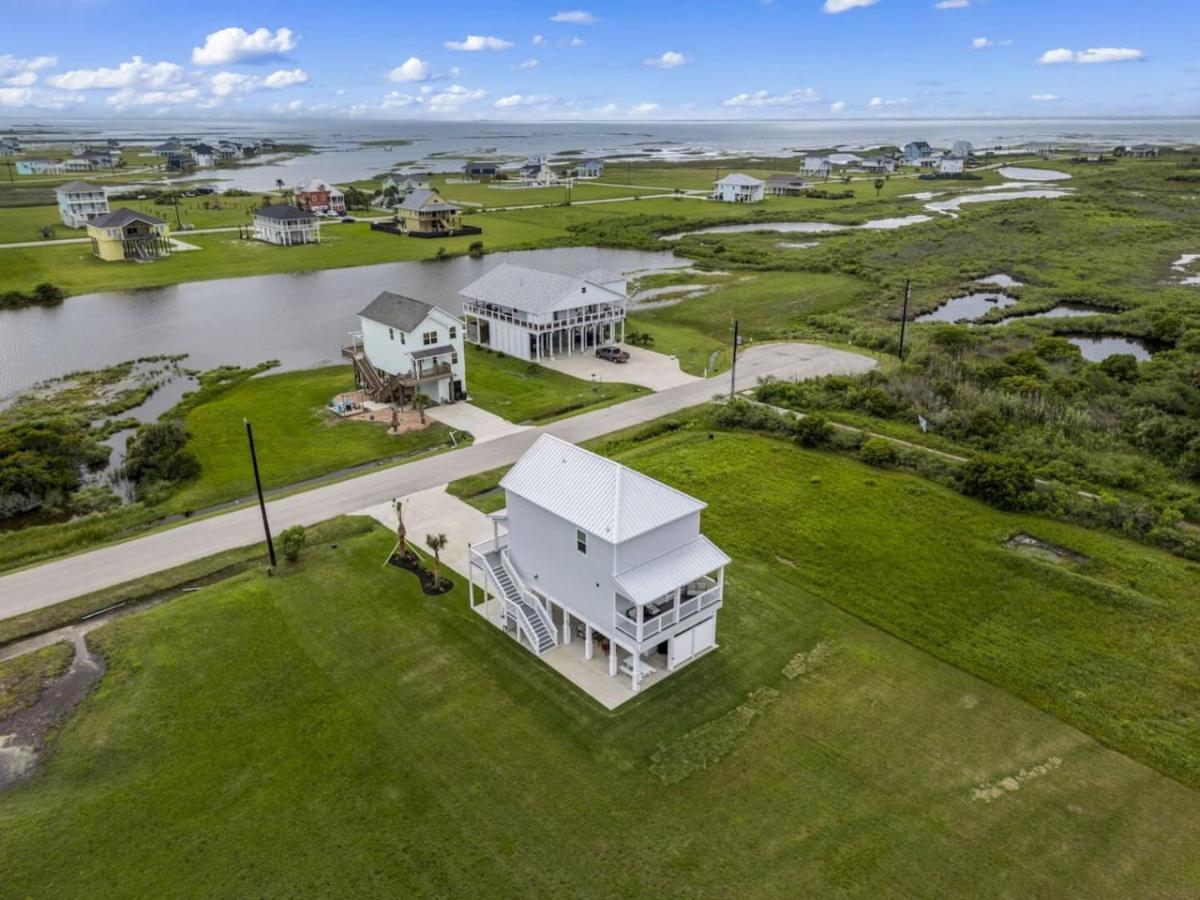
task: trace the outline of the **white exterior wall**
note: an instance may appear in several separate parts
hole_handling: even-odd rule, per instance
[[[89,220],[110,211],[106,193],[103,189],[93,193],[72,193],[68,194],[61,191],[56,192],[61,221],[69,227],[76,228],[85,226]]]
[[[964,162],[962,159],[950,158],[943,158],[938,161],[937,166],[940,174],[962,174],[964,171]]]
[[[457,362],[451,362],[451,376],[435,382],[426,382],[419,387],[422,394],[441,403],[453,402],[453,380],[460,380],[465,394],[467,388],[463,325],[457,319],[441,311],[435,311],[428,316],[410,334],[369,319],[360,318],[364,351],[371,364],[376,368],[393,375],[410,373],[415,368],[411,353],[425,348],[421,335],[428,331],[437,331],[437,341],[430,346],[452,345],[457,356]],[[451,326],[455,332],[455,338],[450,337]]]
[[[700,535],[700,511],[661,526],[617,545],[615,549],[614,560],[615,570],[619,573],[654,559],[695,539]]]
[[[723,202],[761,202],[764,198],[764,185],[736,185],[724,182],[716,182],[715,198]]]
[[[614,547],[592,533],[588,535],[587,554],[579,553],[576,547],[576,526],[510,492],[507,497],[509,555],[528,588],[543,592],[575,613],[611,633],[615,626],[615,585],[612,579]]]
[[[488,322],[490,338],[488,345],[491,349],[500,351],[510,356],[526,360],[533,360],[533,355],[530,346],[530,338],[531,332],[515,324],[491,319],[482,319]]]

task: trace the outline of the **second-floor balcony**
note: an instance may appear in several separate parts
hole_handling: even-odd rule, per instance
[[[723,600],[723,585],[708,576],[690,582],[658,601],[645,604],[641,607],[618,595],[616,625],[618,631],[640,643],[664,640],[676,631],[686,628],[698,621],[699,614],[717,607]]]
[[[464,315],[513,324],[533,332],[547,332],[576,326],[601,323],[618,322],[624,319],[626,311],[625,303],[600,304],[563,311],[554,314],[553,318],[545,319],[530,318],[529,314],[519,309],[474,301],[465,301],[463,305]]]

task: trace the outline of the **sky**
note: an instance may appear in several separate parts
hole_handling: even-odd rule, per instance
[[[132,116],[475,120],[868,119],[875,118],[1199,115],[1200,111],[1200,28],[1186,11],[1193,0],[758,0],[646,0],[557,5],[553,2],[455,0],[451,3],[288,2],[165,4],[156,0],[0,0],[0,118]]]

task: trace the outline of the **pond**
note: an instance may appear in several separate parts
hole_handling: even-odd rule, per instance
[[[860,225],[848,225],[820,222],[763,222],[718,226],[662,236],[661,241],[676,241],[688,235],[709,234],[727,234],[761,232],[814,234],[854,230],[891,230],[931,221],[931,216],[915,214],[910,216],[875,219]]]
[[[1082,317],[1103,315],[1112,311],[1080,303],[1064,302],[1044,311],[1026,314],[1017,314],[1003,320],[1002,324],[1023,319],[1044,319]]]
[[[1066,335],[1071,343],[1079,347],[1084,358],[1093,362],[1100,362],[1115,355],[1132,355],[1139,361],[1145,361],[1151,358],[1152,353],[1147,343],[1137,339],[1114,336]]]
[[[1044,182],[1066,181],[1073,177],[1069,174],[1064,172],[1046,169],[1012,166],[1005,166],[997,170],[1001,177],[1015,181]]]
[[[988,190],[962,195],[948,200],[931,202],[925,205],[926,210],[952,216],[956,215],[965,204],[1033,199],[1057,199],[1071,195],[1069,190],[1061,189],[1030,189],[1014,184],[1000,186],[1001,190]]]
[[[1024,283],[1017,280],[1008,274],[1000,273],[977,279],[977,283],[990,285],[1003,288],[1017,287],[1021,287]]]
[[[1004,308],[1016,304],[1018,300],[1001,293],[977,292],[948,300],[934,310],[916,317],[914,321],[922,323],[927,322],[970,322],[978,319],[994,309]]]
[[[581,274],[595,269],[630,272],[687,266],[690,261],[667,252],[642,252],[594,248],[564,248],[551,250],[497,253],[474,259],[464,256],[441,261],[405,262],[294,274],[269,275],[198,282],[142,290],[91,294],[72,298],[55,307],[36,307],[0,312],[0,397],[71,370],[93,369],[144,356],[187,354],[186,366],[203,371],[224,364],[249,365],[276,358],[286,370],[341,362],[340,349],[358,325],[356,314],[384,289],[433,303],[456,315],[462,313],[458,290],[505,261],[564,274]]]

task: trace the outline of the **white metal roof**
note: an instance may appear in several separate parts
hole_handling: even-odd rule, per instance
[[[719,180],[716,184],[728,184],[738,186],[760,186],[764,184],[762,180],[740,173],[732,173]]]
[[[534,314],[546,313],[558,307],[565,298],[578,297],[572,305],[609,302],[625,296],[587,277],[566,276],[503,263],[461,290],[459,295],[481,302],[510,307]],[[591,285],[599,295],[581,295],[581,289]]]
[[[693,540],[658,557],[615,576],[615,580],[624,595],[639,605],[653,601],[680,587],[728,564],[731,559],[706,537],[701,535]]]
[[[704,508],[706,504],[654,479],[558,438],[543,434],[499,482],[504,489],[613,544],[618,544]]]

